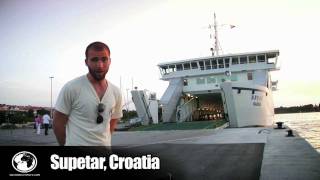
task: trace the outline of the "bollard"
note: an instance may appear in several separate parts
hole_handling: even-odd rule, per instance
[[[287,130],[287,134],[288,132],[287,137],[294,137],[293,132],[291,129],[289,130]]]
[[[283,126],[283,122],[276,122],[277,126],[278,127],[274,129],[285,129]]]

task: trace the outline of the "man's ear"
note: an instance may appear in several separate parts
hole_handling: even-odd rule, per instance
[[[88,63],[86,58],[85,61],[86,66],[88,66],[88,64],[86,63]]]

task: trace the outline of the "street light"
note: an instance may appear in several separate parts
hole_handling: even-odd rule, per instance
[[[126,104],[127,114],[129,110],[128,103],[129,103],[128,94],[129,89],[127,87],[126,91],[127,95],[126,93],[127,97],[127,101]]]
[[[48,78],[50,78],[51,84],[51,100],[50,113],[50,117],[52,120],[53,115],[52,114],[52,79],[55,77],[51,76]]]

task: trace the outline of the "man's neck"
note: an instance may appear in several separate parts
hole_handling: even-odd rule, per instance
[[[107,83],[106,79],[98,80],[97,80],[94,78],[93,77],[89,72],[87,75],[87,76],[90,82],[95,86],[102,86],[102,87],[107,85]]]
[[[90,73],[88,73],[87,76],[90,82],[93,86],[95,91],[96,91],[96,93],[100,100],[101,101],[108,87],[108,85],[106,79],[98,80],[94,79]]]

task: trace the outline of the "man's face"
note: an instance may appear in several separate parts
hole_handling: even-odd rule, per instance
[[[104,49],[101,51],[96,51],[93,49],[89,49],[87,57],[86,61],[85,59],[86,64],[88,67],[89,72],[94,79],[98,81],[105,79],[105,75],[106,75],[109,69],[110,63],[111,63],[110,54],[106,49]]]

